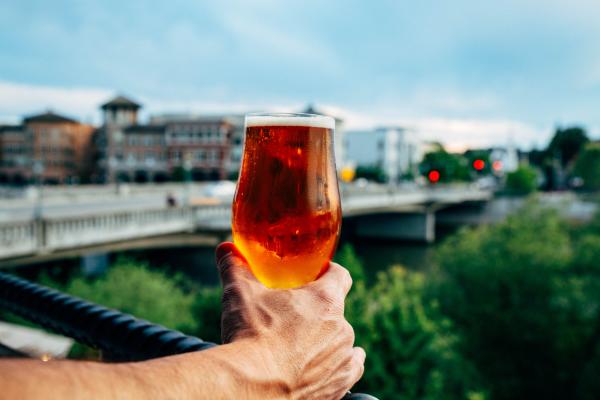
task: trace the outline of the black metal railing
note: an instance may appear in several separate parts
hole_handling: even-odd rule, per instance
[[[79,342],[101,350],[105,359],[116,361],[138,361],[195,351],[203,350],[216,346],[216,344],[183,334],[121,312],[92,303],[5,273],[0,273],[0,307],[41,326],[63,335],[71,337]],[[375,398],[369,395],[348,393],[343,400],[366,400]]]

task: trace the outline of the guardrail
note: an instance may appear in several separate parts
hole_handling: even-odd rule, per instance
[[[171,355],[208,349],[217,345],[149,322],[63,293],[4,273],[0,273],[0,307],[53,331],[73,338],[82,343],[102,350],[104,357],[114,361],[139,361]],[[349,393],[343,399],[348,400],[377,400],[370,395]]]
[[[35,220],[0,223],[0,259],[81,247],[172,233],[191,231],[200,228],[209,229],[223,229],[219,221],[231,219],[231,205],[205,205],[203,206],[122,211],[56,218],[48,217]]]
[[[0,222],[0,259],[55,251],[173,233],[200,230],[221,232],[230,229],[231,207],[229,202],[219,203],[199,204],[188,207],[182,207],[117,211],[101,211],[78,215],[48,216],[32,221]],[[342,203],[345,216],[351,216],[382,212],[418,211],[436,204],[450,205],[461,202],[489,200],[492,195],[489,191],[456,189],[432,189],[401,192],[388,188],[388,191],[343,194]]]

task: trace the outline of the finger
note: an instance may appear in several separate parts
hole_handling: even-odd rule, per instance
[[[228,283],[243,279],[253,281],[257,281],[250,270],[247,262],[234,244],[230,242],[224,242],[217,247],[215,253],[217,267],[223,286],[224,286]]]
[[[330,265],[328,269],[316,282],[316,284],[321,285],[339,287],[342,291],[342,292],[345,297],[348,293],[352,285],[352,279],[347,269],[338,264],[334,262],[330,262]]]
[[[354,347],[353,350],[352,360],[351,383],[352,386],[358,382],[361,378],[364,372],[364,365],[366,357],[366,354],[363,348],[359,347]]]

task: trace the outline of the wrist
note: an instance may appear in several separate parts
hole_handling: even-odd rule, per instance
[[[262,345],[256,339],[245,339],[203,351],[162,358],[145,362],[121,364],[125,376],[129,376],[140,394],[140,398],[165,398],[192,399],[205,398],[208,393],[211,399],[289,399],[291,395],[291,380],[276,363],[267,346]]]
[[[235,386],[244,387],[243,398],[255,399],[291,399],[293,378],[276,360],[276,355],[271,351],[274,343],[266,343],[256,338],[247,338],[221,346],[224,351],[220,354],[228,358],[223,363],[230,363],[229,367],[236,378]]]

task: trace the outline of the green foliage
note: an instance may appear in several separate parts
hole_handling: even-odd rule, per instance
[[[169,328],[189,332],[196,329],[197,323],[190,312],[194,296],[183,292],[178,286],[177,279],[168,277],[160,272],[149,270],[147,266],[138,262],[121,259],[109,269],[106,275],[94,280],[89,280],[80,277],[72,280],[66,288],[67,292],[74,295],[136,316],[143,319],[164,325]]]
[[[186,176],[186,172],[184,168],[180,166],[178,166],[173,169],[171,180],[175,182],[181,182],[185,181]]]
[[[549,157],[560,157],[561,162],[564,167],[568,166],[577,156],[585,144],[589,142],[586,131],[581,127],[574,126],[563,129],[559,128],[558,127],[546,151]]]
[[[202,287],[197,291],[192,308],[192,315],[196,320],[197,328],[193,334],[201,339],[215,343],[221,343],[221,303],[222,291],[221,287]]]
[[[466,157],[468,167],[476,174],[481,175],[490,174],[492,171],[492,163],[490,159],[490,150],[467,150],[464,155],[465,159]],[[484,161],[484,168],[480,171],[475,171],[473,166],[473,162],[478,159]]]
[[[600,190],[600,144],[596,143],[592,143],[585,146],[576,163],[575,168],[575,174],[583,179],[584,188],[591,190]]]
[[[88,279],[81,277],[75,277],[64,288],[44,276],[45,285],[57,287],[72,295],[106,306],[167,327],[189,333],[198,331],[198,322],[192,313],[193,296],[180,289],[179,278],[170,278],[160,272],[152,271],[148,269],[147,265],[125,259],[119,259],[109,270],[106,275],[95,279]],[[77,344],[70,353],[71,358],[98,358],[97,352],[83,345]]]
[[[482,391],[472,391],[477,383],[476,373],[469,363],[464,360],[458,351],[459,337],[454,333],[451,322],[439,314],[435,301],[425,300],[425,275],[409,271],[396,267],[384,273],[380,273],[376,284],[370,288],[358,281],[347,300],[347,317],[355,329],[357,345],[364,347],[367,354],[364,377],[357,385],[356,390],[368,392],[383,399],[451,399],[484,398]]]
[[[374,165],[360,165],[356,167],[355,174],[355,179],[362,178],[380,183],[383,183],[387,181],[387,177],[385,173],[381,167]]]
[[[527,165],[520,165],[517,170],[514,171],[507,174],[506,185],[506,189],[509,193],[523,195],[529,194],[537,190],[537,174],[534,168]]]
[[[465,181],[470,180],[471,176],[468,165],[468,160],[460,155],[448,153],[440,145],[440,149],[426,154],[425,155],[419,167],[421,174],[427,176],[430,171],[437,170],[440,174],[440,182]]]
[[[600,341],[600,276],[597,272],[600,261],[600,239],[589,237],[574,245],[564,224],[557,213],[530,204],[517,214],[498,225],[463,231],[448,240],[438,251],[439,270],[435,275],[436,279],[431,288],[431,295],[440,302],[441,311],[452,320],[463,338],[463,354],[474,362],[488,384],[492,399],[539,398],[599,398],[600,392],[597,384],[598,348]]]
[[[355,282],[364,281],[366,280],[366,276],[361,259],[358,256],[355,251],[353,246],[349,243],[345,243],[337,252],[334,261],[344,266],[350,273],[352,277]]]

